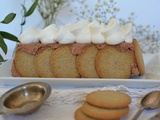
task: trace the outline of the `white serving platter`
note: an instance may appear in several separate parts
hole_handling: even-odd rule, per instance
[[[11,74],[11,70],[12,60],[9,60],[0,66],[0,84],[9,85],[17,85],[22,84],[28,82],[41,81],[46,82],[50,84],[55,87],[92,87],[96,86],[101,87],[109,85],[124,85],[128,87],[143,88],[149,87],[153,87],[160,86],[160,78],[157,78],[155,79],[154,73],[150,73],[152,74],[148,77],[149,71],[150,67],[148,66],[152,65],[153,67],[155,61],[154,60],[158,58],[159,58],[159,54],[144,54],[143,57],[144,57],[144,61],[147,73],[142,76],[139,76],[128,79],[101,79],[83,78],[35,78],[17,77],[12,77]],[[160,65],[159,62],[157,65],[157,62],[155,66],[156,66]],[[154,76],[151,76],[152,75]]]

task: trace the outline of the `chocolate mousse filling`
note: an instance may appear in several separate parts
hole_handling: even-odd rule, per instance
[[[18,44],[16,50],[16,51],[21,50],[27,53],[34,55],[39,51],[37,50],[47,47],[52,47],[50,48],[55,49],[61,46],[64,46],[61,44],[56,44],[58,43],[52,44],[46,44],[37,43],[33,44]],[[83,43],[85,44],[78,43],[74,43],[72,44],[68,44],[70,47],[71,52],[75,55],[82,54],[84,51],[85,53],[85,48],[93,44],[91,43]],[[121,43],[117,45],[114,45],[118,48],[116,49],[122,52],[129,51],[133,52],[134,55],[134,45],[131,43],[121,42],[123,43]],[[131,67],[131,76],[136,76],[140,74],[139,70],[137,66],[136,59],[134,64],[130,65]],[[19,73],[18,72],[15,67],[14,60],[12,66],[11,72],[12,70],[12,76],[16,77],[20,77]],[[95,44],[98,49],[103,49],[108,46],[109,46],[108,44],[104,43],[100,44]]]

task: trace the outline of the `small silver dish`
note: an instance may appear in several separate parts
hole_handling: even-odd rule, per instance
[[[0,113],[15,114],[29,114],[34,112],[39,109],[39,108],[46,100],[50,95],[51,93],[51,88],[49,84],[41,82],[30,82],[16,87],[12,89],[11,89],[2,95],[0,99]]]

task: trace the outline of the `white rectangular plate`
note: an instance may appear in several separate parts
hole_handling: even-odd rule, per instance
[[[146,74],[142,76],[135,77],[128,79],[101,79],[83,78],[32,78],[16,77],[12,77],[11,74],[11,70],[12,60],[8,60],[8,61],[1,65],[0,68],[0,84],[9,85],[17,85],[22,84],[28,82],[32,82],[39,81],[46,82],[50,84],[55,87],[90,87],[99,86],[116,85],[124,85],[128,87],[132,87],[141,88],[151,87],[160,86],[160,78],[159,80],[154,79],[154,76],[148,79],[146,76]],[[159,58],[159,55],[157,54],[145,54],[143,55],[146,68],[148,68],[147,65],[150,65],[154,59],[156,59],[157,55]],[[157,64],[156,64],[157,66],[159,65]]]

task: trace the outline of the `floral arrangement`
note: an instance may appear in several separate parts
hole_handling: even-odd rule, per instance
[[[38,10],[41,16],[45,23],[44,22],[44,26],[47,26],[51,24],[52,23],[56,23],[56,19],[59,11],[64,8],[66,4],[68,7],[69,3],[69,0],[39,0],[37,6],[38,6]]]
[[[91,21],[95,20],[100,22],[100,23],[102,22],[106,24],[107,24],[109,20],[111,17],[115,17],[117,13],[118,13],[120,9],[116,7],[116,2],[113,1],[115,0],[110,0],[109,3],[105,0],[101,1],[103,0],[97,0],[97,2],[94,7],[94,9],[91,9],[87,3],[86,4],[87,0],[76,0],[78,1],[75,1],[79,3],[79,7],[78,5],[74,7],[74,10],[71,9],[70,12],[77,16],[76,19],[77,21],[81,19],[85,19],[89,21]],[[76,11],[75,13],[73,12]],[[79,11],[80,10],[82,11]],[[77,12],[78,11],[80,12]]]

